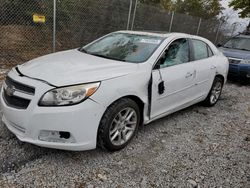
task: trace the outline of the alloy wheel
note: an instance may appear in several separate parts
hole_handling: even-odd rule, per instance
[[[211,92],[210,99],[210,103],[213,104],[217,102],[220,96],[222,88],[222,83],[220,82],[216,82],[213,87]]]
[[[112,121],[109,132],[110,140],[111,141],[113,145],[119,146],[125,143],[130,140],[134,133],[135,132],[138,119],[136,111],[132,108],[130,107],[128,107],[123,109],[117,113]]]

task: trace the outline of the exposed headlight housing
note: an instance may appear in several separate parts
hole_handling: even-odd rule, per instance
[[[58,88],[53,89],[45,93],[40,100],[38,105],[41,106],[61,106],[72,105],[80,103],[95,93],[95,92],[98,88],[100,84],[100,82],[96,82],[96,83],[83,84],[79,85],[70,86]]]
[[[250,64],[250,60],[241,60],[241,62],[239,63],[246,64]]]

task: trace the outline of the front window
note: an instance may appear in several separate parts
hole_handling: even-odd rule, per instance
[[[165,60],[160,66],[160,68],[162,68],[175,65],[189,62],[189,47],[188,40],[183,38],[184,39],[178,39],[171,43],[165,53]]]
[[[143,62],[147,60],[154,52],[158,47],[160,45],[164,38],[156,36],[143,35],[139,35],[124,33],[113,33],[81,49],[80,50],[80,51],[93,55],[105,58],[121,61],[137,63]]]
[[[250,38],[237,37],[235,38],[230,39],[228,42],[227,41],[223,47],[228,48],[243,50],[245,50],[250,51]]]

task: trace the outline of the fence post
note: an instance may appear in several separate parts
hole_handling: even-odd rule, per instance
[[[200,17],[199,22],[196,35],[200,34],[199,33],[201,23],[202,19]]]
[[[217,42],[220,29],[221,25],[222,25],[222,21],[220,21],[219,24],[216,34],[215,40],[214,42],[216,45]]]
[[[175,12],[173,10],[171,17],[171,19],[169,27],[169,32],[171,32],[172,28],[173,21]]]
[[[53,5],[53,39],[52,43],[53,47],[53,52],[55,52],[56,48],[56,0],[54,0]]]
[[[133,30],[135,17],[137,8],[138,0],[136,0],[135,5],[133,16],[131,27],[131,30]]]
[[[132,3],[133,3],[132,0],[130,0],[129,12],[128,17],[127,24],[127,28],[126,28],[128,31],[129,27],[130,17],[131,17]]]

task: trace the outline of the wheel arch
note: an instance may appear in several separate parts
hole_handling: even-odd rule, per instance
[[[121,98],[128,98],[134,101],[135,101],[139,108],[140,112],[140,118],[141,116],[140,121],[140,125],[142,125],[144,121],[144,110],[145,104],[138,96],[132,95],[128,95]]]
[[[98,146],[100,147],[104,149],[105,149],[104,144],[104,142],[100,138],[100,134],[103,129],[102,127],[101,129],[101,125],[100,127],[103,117],[105,117],[105,114],[109,108],[112,108],[112,105],[115,103],[119,102],[119,100],[125,99],[129,99],[133,101],[137,104],[139,108],[140,118],[139,126],[143,124],[143,120],[144,118],[143,116],[145,103],[142,100],[142,99],[135,95],[125,95],[127,96],[123,96],[115,100],[108,105],[103,114],[100,122],[99,123],[97,131],[97,135],[96,140],[97,138],[96,143],[98,148]]]
[[[128,98],[132,100],[138,105],[140,112],[140,125],[142,125],[144,121],[144,116],[145,102],[139,97],[135,95],[126,95],[124,96],[123,96],[111,102],[107,107],[103,115],[104,115],[106,111],[111,105],[120,100],[126,98]]]
[[[145,104],[141,98],[135,95],[127,95],[125,96],[124,96],[114,101],[109,105],[111,105],[117,101],[124,98],[128,98],[134,101],[138,105],[140,112],[140,118],[141,116],[140,121],[140,125],[142,125],[144,121],[144,110]]]
[[[224,86],[225,80],[225,79],[223,75],[219,74],[218,74],[214,77],[217,77],[221,79],[222,79],[223,83]]]

